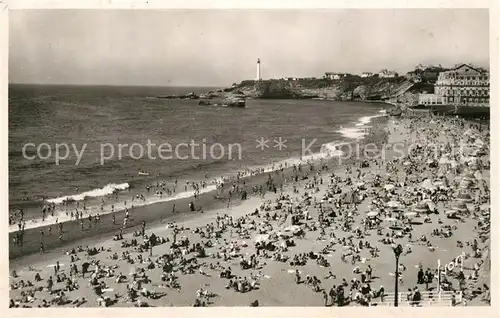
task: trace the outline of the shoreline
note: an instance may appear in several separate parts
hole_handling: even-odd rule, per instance
[[[342,279],[347,279],[347,286],[355,283],[349,278],[362,278],[370,264],[374,272],[373,281],[369,279],[373,293],[379,289],[378,285],[387,286],[385,293],[390,297],[394,280],[391,245],[380,240],[390,237],[403,245],[405,251],[402,255],[400,281],[401,294],[406,299],[405,290],[411,287],[423,290],[424,303],[433,301],[436,306],[449,306],[451,294],[458,295],[458,301],[465,305],[465,300],[472,305],[484,305],[481,298],[472,294],[484,283],[489,284],[490,273],[488,269],[489,241],[475,229],[476,222],[485,219],[475,216],[458,221],[444,217],[448,204],[455,200],[450,197],[447,203],[439,203],[438,214],[427,214],[432,220],[413,227],[410,237],[390,235],[389,223],[380,223],[381,227],[365,229],[362,236],[358,231],[359,227],[351,227],[344,224],[349,219],[353,226],[365,224],[367,213],[373,211],[373,206],[382,196],[377,189],[383,190],[389,182],[398,190],[392,197],[412,209],[414,201],[406,202],[411,195],[407,192],[405,160],[397,160],[397,173],[391,173],[385,164],[393,161],[382,162],[375,160],[367,167],[356,164],[349,173],[342,165],[329,165],[326,171],[313,170],[313,174],[327,180],[317,184],[317,191],[306,186],[312,182],[311,178],[297,182],[298,192],[293,191],[291,182],[284,187],[283,194],[289,199],[283,199],[279,193],[266,195],[265,199],[254,196],[230,208],[211,209],[202,215],[179,215],[175,226],[187,227],[180,233],[194,243],[206,244],[207,236],[196,235],[195,228],[209,231],[208,223],[216,226],[215,214],[237,221],[242,227],[233,225],[222,231],[222,238],[210,238],[214,245],[207,247],[207,257],[192,255],[192,250],[185,250],[187,259],[169,243],[158,245],[149,254],[147,250],[121,246],[122,241],[115,241],[109,238],[101,241],[86,239],[86,243],[105,248],[95,256],[87,256],[77,252],[77,264],[83,261],[100,261],[94,276],[101,270],[109,271],[112,266],[115,276],[98,276],[109,290],[115,293],[116,307],[131,307],[136,302],[128,300],[126,286],[137,277],[128,277],[122,282],[115,281],[116,276],[143,269],[151,282],[141,286],[156,294],[169,294],[165,299],[149,297],[141,294],[137,300],[156,306],[190,306],[195,298],[199,301],[196,290],[208,290],[216,293],[216,297],[205,305],[228,306],[246,306],[255,300],[259,300],[259,306],[335,306],[336,299],[332,296],[331,305],[327,305],[320,293],[312,289],[310,283],[298,284],[294,282],[294,273],[297,269],[302,277],[317,275],[326,291],[333,285],[342,284]],[[291,208],[300,210],[292,213],[297,216],[302,215],[300,206],[311,212],[310,218],[306,217],[301,226],[307,233],[305,237],[293,237],[297,243],[288,249],[275,251],[273,256],[260,255],[257,248],[258,268],[246,269],[241,266],[242,260],[255,255],[254,240],[262,229],[261,222],[271,221],[274,232],[287,225],[271,219],[270,214],[277,213],[283,216],[291,213],[288,209],[272,208],[273,204],[284,201]],[[446,262],[466,251],[464,267],[465,275],[481,273],[478,281],[467,279],[465,292],[458,293],[451,291],[444,294],[445,300],[429,299],[429,293],[435,294],[436,279],[430,284],[430,291],[421,283],[415,283],[419,266],[429,269],[435,269],[435,258]],[[9,278],[14,285],[21,278],[30,280],[35,270],[46,278],[55,273],[52,269],[56,259],[61,262],[61,271],[68,275],[69,256],[55,250],[40,257],[24,257],[11,261],[11,270],[15,269],[19,278]],[[337,216],[328,215],[327,235],[323,235],[316,226],[316,215],[323,209],[316,199],[323,201],[325,194],[333,190],[339,182],[348,194],[350,186],[359,187],[359,182],[366,183],[366,188],[361,192],[367,195],[356,208],[349,205],[339,209],[335,204],[343,195],[333,197],[333,202],[324,203],[328,211],[338,211]],[[423,141],[429,134],[421,135],[417,132],[407,132],[421,126],[406,126],[412,119],[390,120],[386,126],[376,126],[372,131],[374,138],[377,131],[383,131],[388,139],[382,143],[394,143],[404,140]],[[229,266],[239,280],[258,281],[259,287],[246,292],[238,292],[225,286],[229,278],[220,276],[220,269],[213,267],[216,261]],[[81,287],[67,292],[67,299],[73,300],[85,297],[84,307],[99,306],[99,300],[87,285],[88,277],[83,279],[78,276],[72,276]],[[300,265],[279,261],[275,257],[280,255],[305,257],[308,253],[315,253],[332,265],[323,266],[316,260]],[[172,239],[173,230],[166,228],[164,224],[148,224],[146,235],[153,233],[161,237]],[[437,171],[425,169],[426,158],[416,159],[426,171],[425,176],[416,175],[408,186],[419,188],[423,179],[428,178],[434,179]],[[447,226],[452,225],[453,237],[449,238],[430,235],[442,218]],[[161,266],[152,266],[168,254],[179,260],[173,273]],[[457,240],[468,244],[478,236],[479,248],[482,252],[478,257],[470,253],[470,247],[462,248],[456,245]],[[161,277],[166,274],[174,275],[182,288],[182,292],[165,285]],[[342,302],[337,306],[354,305],[367,306],[356,295],[349,293],[347,303]],[[186,267],[182,263],[191,256],[199,261],[195,267],[201,271],[186,272]],[[131,253],[136,265],[131,265],[122,258],[109,258],[114,253]],[[51,299],[49,292],[43,289],[33,303],[25,303],[34,308],[43,299]],[[386,305],[376,296],[369,296],[369,305]],[[235,258],[220,257],[220,253],[236,249]],[[448,138],[446,134],[437,134],[430,129],[423,128],[436,138]],[[241,230],[249,229],[250,220],[257,221],[247,237]],[[11,299],[18,302],[19,289],[10,291]],[[418,238],[424,234],[428,236],[432,249]],[[381,210],[382,217],[392,216],[394,212]],[[382,185],[373,183],[377,175],[383,178]],[[355,248],[366,240],[372,247]],[[461,136],[461,130],[454,127],[454,137]],[[452,172],[446,172],[446,177],[456,181]],[[306,192],[311,200],[308,205],[304,199]],[[335,275],[333,279],[326,277],[332,270]],[[332,173],[345,181],[334,180]],[[113,298],[113,294],[105,294],[101,297]],[[409,306],[406,301],[402,300],[400,306]],[[485,171],[485,180],[489,180],[489,172]],[[344,184],[349,176],[353,182]],[[128,233],[125,242],[133,237]],[[263,205],[269,206],[269,210],[263,209]],[[291,304],[289,298],[297,299]],[[443,125],[443,121],[438,120],[438,125]],[[28,265],[36,266],[28,270]],[[256,209],[261,212],[251,213]],[[359,174],[353,170],[358,168]],[[347,242],[354,238],[355,242]],[[354,256],[361,257],[357,261]]]
[[[135,207],[130,211],[132,217],[123,233],[130,233],[139,228],[142,221],[146,222],[148,229],[151,224],[158,224],[160,220],[169,221],[187,217],[199,215],[201,213],[189,211],[189,202],[194,202],[195,209],[202,207],[204,211],[216,209],[227,204],[227,186],[221,200],[213,198],[217,191],[212,191],[200,194],[196,200],[192,197],[156,203]],[[85,230],[81,232],[79,221],[63,221],[63,243],[59,240],[55,230],[51,236],[44,235],[44,242],[45,250],[49,252],[54,249],[66,246],[75,246],[78,242],[94,238],[104,239],[117,234],[120,230],[125,213],[124,209],[111,213],[101,214],[99,225],[93,224],[88,230],[88,222],[85,216]],[[47,234],[49,226],[55,228],[55,224],[25,229],[23,248],[14,245],[13,239],[18,231],[9,232],[9,260],[27,257],[31,259],[40,258],[40,230]],[[279,187],[284,184],[284,178],[290,182],[293,175],[292,166],[283,169],[284,177],[279,174],[279,170],[247,176],[239,180],[245,182],[249,198],[255,196],[251,192],[252,186],[264,184],[270,172]],[[359,141],[361,145],[372,142],[377,142],[381,138],[385,138],[388,117],[382,115],[372,119],[368,128],[365,137]],[[338,167],[338,157],[322,158],[329,168],[333,166]],[[231,205],[242,203],[240,198],[231,198]],[[322,161],[318,160],[312,162],[316,172]],[[175,205],[177,213],[172,215],[172,205]],[[113,214],[118,224],[113,225],[112,219]],[[345,159],[340,166],[346,165]],[[351,143],[357,143],[354,139]],[[304,162],[303,167],[308,166]]]
[[[110,213],[114,204],[115,211],[118,205],[121,209],[130,208],[131,198],[137,194],[146,195],[147,201],[143,205],[147,205],[162,201],[172,201],[177,196],[193,196],[187,194],[194,191],[189,185],[186,191],[182,189],[184,182],[206,182],[207,186],[213,186],[213,182],[221,179],[221,176],[225,178],[233,178],[236,174],[241,173],[252,176],[256,170],[265,169],[271,170],[280,163],[301,161],[298,154],[293,156],[284,158],[277,158],[268,163],[254,164],[242,169],[233,167],[228,170],[209,171],[210,177],[202,176],[207,173],[201,169],[195,167],[187,173],[183,169],[181,174],[165,175],[151,175],[151,179],[144,179],[139,175],[135,178],[110,181],[102,180],[101,185],[95,182],[97,186],[90,185],[90,187],[76,193],[62,193],[56,197],[41,199],[31,199],[24,202],[18,200],[14,203],[9,203],[9,211],[24,208],[24,219],[26,223],[26,229],[33,228],[39,228],[55,223],[56,219],[68,221],[69,215],[64,214],[77,209],[81,211],[83,202],[87,202],[87,208],[84,215]],[[371,121],[379,116],[386,116],[385,109],[380,109],[376,112],[358,117],[357,120],[340,127],[341,140],[334,140],[323,143],[321,147],[330,146],[336,143],[354,143],[357,137],[352,135],[350,131],[359,129],[366,125],[368,130]],[[174,179],[179,181],[180,185],[173,194],[164,194],[163,198],[156,194],[145,193],[144,187],[159,182],[166,182],[167,186],[172,189]],[[41,208],[53,201],[60,201],[65,198],[80,196],[89,193],[85,200],[71,201],[67,206],[60,203],[56,204],[55,216],[50,216],[50,212],[42,223]],[[15,221],[13,224],[9,224],[9,233],[17,232],[18,227]],[[126,188],[116,192],[117,198],[115,203],[115,193],[109,193],[111,187]],[[316,152],[306,157],[315,157],[321,154],[321,149],[317,148]],[[100,209],[100,199],[105,199],[104,210]],[[101,192],[109,194],[96,195],[88,192]],[[127,206],[123,206],[123,201],[129,202]],[[368,117],[368,122],[362,122]],[[78,201],[80,206],[75,205]],[[205,190],[200,187],[201,191]]]

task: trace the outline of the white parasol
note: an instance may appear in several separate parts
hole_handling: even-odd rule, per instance
[[[379,212],[373,211],[369,212],[367,214],[368,217],[374,217],[378,216]]]
[[[386,184],[384,187],[385,190],[390,191],[396,187],[392,184]]]
[[[397,208],[401,206],[401,204],[397,201],[389,201],[387,204],[388,207],[393,208]]]
[[[260,234],[255,237],[255,241],[256,243],[260,242],[264,242],[268,240],[269,238],[269,234]]]

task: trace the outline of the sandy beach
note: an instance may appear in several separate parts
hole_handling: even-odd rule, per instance
[[[384,151],[384,156],[365,156],[338,164],[336,159],[291,167],[249,178],[245,184],[249,195],[243,201],[240,192],[228,203],[227,191],[216,201],[212,192],[203,193],[195,200],[188,198],[175,201],[177,213],[172,213],[172,203],[133,208],[127,227],[119,234],[125,211],[105,215],[83,232],[78,221],[64,223],[64,240],[59,239],[56,230],[42,237],[46,253],[40,254],[41,228],[25,230],[22,248],[10,232],[10,307],[68,306],[73,307],[117,306],[361,306],[385,305],[394,298],[395,266],[394,248],[401,244],[402,250],[399,259],[399,279],[400,305],[486,305],[489,301],[489,221],[490,201],[489,178],[489,129],[454,118],[403,118],[389,118],[387,125],[378,125],[364,142],[372,141]],[[444,265],[458,259],[455,267],[437,271],[438,260]],[[258,184],[268,188],[260,194],[254,194],[250,189]],[[438,289],[448,298],[439,300]],[[463,143],[469,147],[454,153]],[[194,211],[188,207],[192,200],[195,206]]]

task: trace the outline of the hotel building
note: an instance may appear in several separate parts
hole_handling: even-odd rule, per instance
[[[434,87],[434,91],[435,95],[442,97],[442,103],[452,105],[477,106],[489,106],[489,76],[488,72],[478,70],[466,64],[462,64],[454,69],[440,73]]]

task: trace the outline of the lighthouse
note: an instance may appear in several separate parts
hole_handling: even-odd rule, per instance
[[[257,61],[257,66],[256,81],[260,81],[261,80],[260,67],[260,58],[258,58]]]

